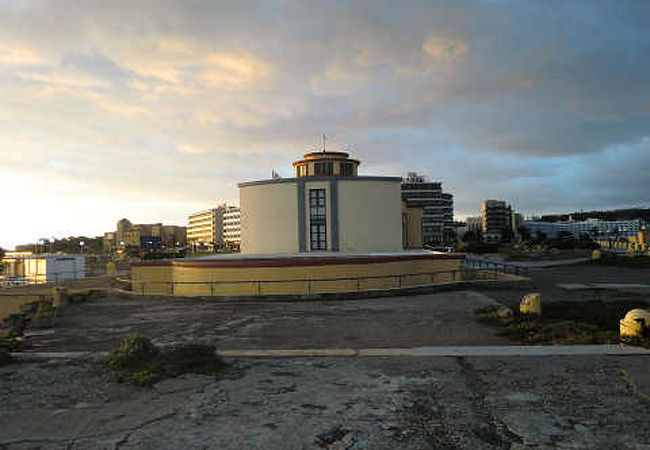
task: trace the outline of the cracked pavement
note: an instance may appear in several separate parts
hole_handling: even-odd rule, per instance
[[[18,363],[0,368],[0,449],[181,449],[293,449],[316,448],[345,449],[420,449],[593,448],[650,449],[650,356],[503,356],[397,357],[231,358],[231,371],[220,379],[192,374],[165,380],[148,390],[117,383],[90,360],[57,360]],[[473,310],[493,300],[476,292],[457,291],[415,296],[324,302],[254,303],[217,303],[209,300],[145,299],[131,300],[109,297],[66,307],[57,318],[54,333],[36,333],[30,340],[38,351],[108,350],[134,330],[146,334],[162,345],[188,337],[216,340],[219,348],[271,349],[328,347],[337,348],[438,345],[508,345],[492,328],[475,323]]]

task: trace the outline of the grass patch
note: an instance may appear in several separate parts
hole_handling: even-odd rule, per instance
[[[582,344],[596,344],[619,343],[619,322],[629,310],[637,308],[648,308],[650,303],[642,300],[620,300],[611,302],[595,301],[571,302],[562,301],[542,304],[542,317],[518,313],[518,305],[509,305],[513,312],[512,316],[499,315],[499,309],[504,305],[491,305],[475,311],[478,322],[494,324],[501,327],[500,334],[506,336],[513,341],[530,344],[550,344],[559,345]],[[634,344],[650,347],[650,339],[640,339]]]
[[[132,336],[125,339],[119,347],[111,352],[106,362],[108,367],[116,376],[119,382],[128,382],[140,386],[150,386],[163,379],[178,376],[185,373],[190,373],[212,375],[218,375],[226,369],[227,365],[215,352],[215,346],[210,344],[197,341],[191,341],[169,347],[156,347],[148,338],[141,336]]]

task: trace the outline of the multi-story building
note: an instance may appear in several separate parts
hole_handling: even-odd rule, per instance
[[[429,182],[424,176],[411,172],[401,182],[401,199],[406,202],[408,207],[421,207],[423,211],[422,218],[422,239],[424,244],[436,244],[448,242],[454,242],[456,238],[455,233],[453,210],[453,194],[442,192],[442,182]]]
[[[239,207],[229,206],[223,204],[215,208],[195,213],[188,217],[188,243],[193,247],[198,250],[202,249],[213,250],[227,246],[232,248],[239,246],[240,236],[240,212]]]
[[[480,216],[476,216],[472,217],[467,217],[466,220],[466,225],[467,231],[472,231],[478,233],[482,232],[482,217]]]
[[[484,241],[489,242],[499,242],[505,240],[510,240],[513,236],[513,218],[512,209],[507,202],[498,200],[484,200],[481,205],[482,229],[482,236]]]
[[[225,245],[232,248],[237,248],[240,246],[241,236],[241,211],[239,207],[223,205],[222,221],[223,225],[223,240]]]
[[[104,234],[104,248],[108,251],[113,251],[117,249],[129,247],[137,247],[143,250],[150,250],[169,249],[183,247],[187,244],[186,227],[170,225],[163,225],[162,223],[150,224],[133,224],[127,219],[121,219],[117,224],[117,230],[114,232],[108,232]]]
[[[567,233],[577,238],[586,235],[593,239],[606,241],[609,240],[619,240],[624,241],[631,237],[637,236],[639,231],[643,230],[646,226],[645,222],[639,219],[631,220],[607,221],[596,219],[588,219],[584,221],[548,222],[533,220],[524,220],[523,224],[534,237],[539,232],[543,233],[547,238],[552,239],[556,238],[561,233]]]
[[[196,249],[215,249],[213,248],[223,246],[222,217],[223,210],[220,208],[213,208],[192,214],[188,217],[187,236],[187,240],[189,245]]]

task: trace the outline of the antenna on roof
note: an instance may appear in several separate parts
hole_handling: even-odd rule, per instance
[[[323,142],[322,151],[323,153],[327,150],[325,150],[326,146],[326,135],[327,134],[323,133]]]

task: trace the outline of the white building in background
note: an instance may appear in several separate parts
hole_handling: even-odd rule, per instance
[[[596,219],[588,219],[584,221],[551,222],[524,220],[522,225],[530,231],[533,238],[538,231],[544,233],[549,239],[553,239],[557,237],[559,233],[569,233],[577,238],[586,235],[594,239],[601,239],[606,240],[615,239],[625,239],[636,236],[640,230],[643,230],[646,225],[644,221],[639,219],[631,220],[607,221]]]
[[[192,214],[188,217],[187,236],[187,240],[188,244],[199,249],[207,249],[212,250],[226,246],[238,246],[240,239],[240,211],[239,207],[231,206],[224,204],[217,207]]]
[[[280,178],[240,183],[241,227],[241,253],[290,253],[326,251],[337,252],[374,251],[402,251],[402,205],[400,191],[401,177],[357,176],[359,161],[349,158],[347,152],[322,152],[306,153],[302,159],[293,163],[296,171],[296,178]]]
[[[224,206],[222,215],[223,231],[223,240],[226,246],[230,246],[239,247],[241,240],[241,211],[239,207],[231,206]]]
[[[81,279],[85,278],[85,255],[77,254],[49,254],[35,255],[30,252],[6,252],[0,263],[2,269],[0,272],[0,284],[34,284],[65,281]]]

